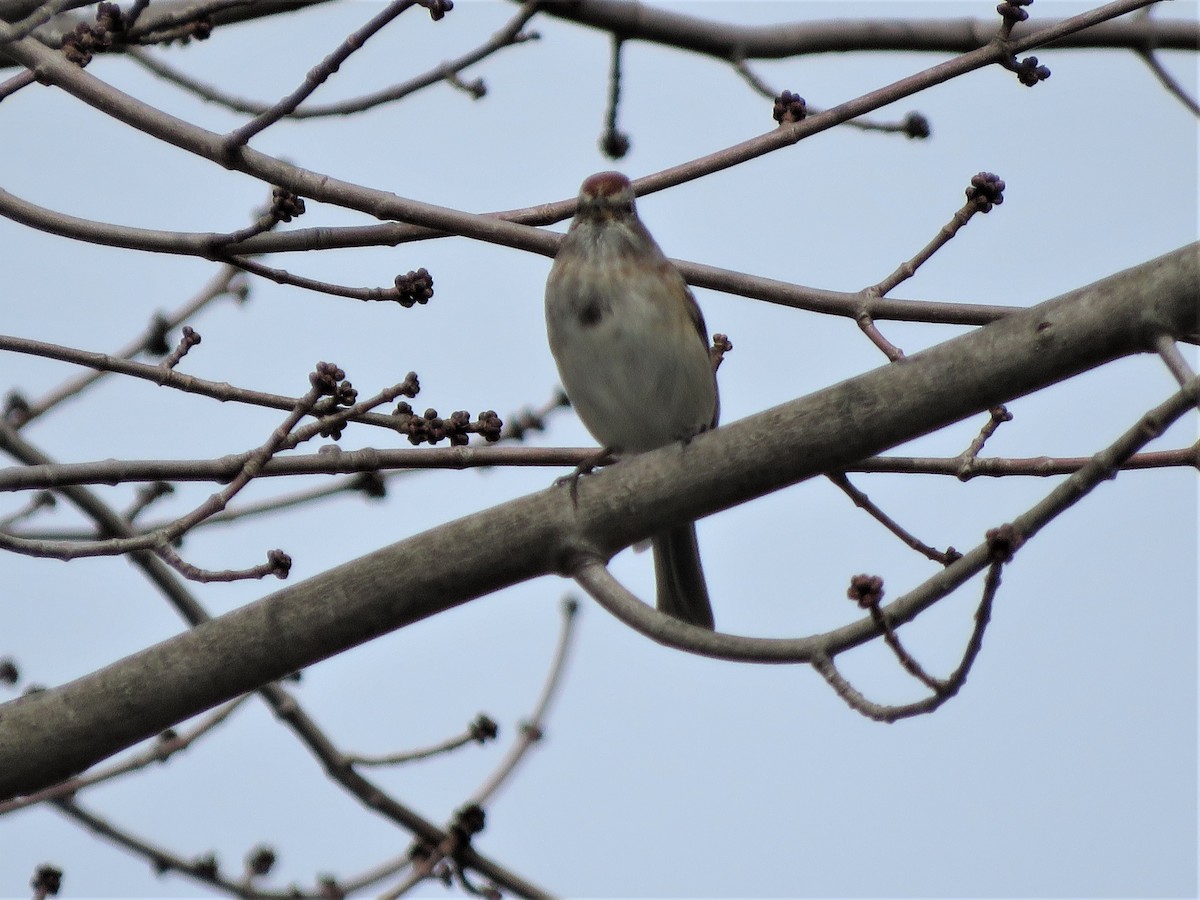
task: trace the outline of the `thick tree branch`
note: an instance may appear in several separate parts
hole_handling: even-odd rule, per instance
[[[677,445],[632,458],[581,481],[577,507],[564,489],[554,488],[465,517],[381,549],[236,610],[68,684],[0,706],[0,799],[43,788],[183,719],[353,646],[496,590],[542,575],[575,570],[580,559],[601,559],[672,524],[701,517],[827,471],[843,469],[860,459],[1125,355],[1153,351],[1158,335],[1195,331],[1200,313],[1200,245],[1193,244],[905,359]],[[840,649],[870,640],[877,631],[869,619],[852,626],[839,642]],[[894,622],[907,619],[884,608]]]
[[[625,40],[641,40],[729,60],[734,59],[778,59],[811,54],[869,51],[899,51],[965,53],[983,47],[997,35],[998,19],[890,19],[809,21],[758,26],[745,26],[691,16],[628,0],[572,0],[545,4],[541,10],[545,14],[620,35]],[[1200,50],[1200,23],[1184,20],[1113,21],[1058,40],[1055,48],[1102,48],[1139,50],[1148,46],[1161,49]],[[1058,25],[1064,20],[1037,18],[1013,27],[1012,38],[1019,40],[1039,29]]]

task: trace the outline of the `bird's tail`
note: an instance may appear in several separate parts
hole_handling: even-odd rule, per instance
[[[660,611],[688,623],[709,629],[714,629],[714,619],[700,558],[694,522],[655,535],[652,541],[657,583],[657,606]]]

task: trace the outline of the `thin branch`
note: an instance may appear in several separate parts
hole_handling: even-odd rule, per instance
[[[37,792],[0,803],[0,816],[16,810],[44,802],[72,796],[89,787],[147,767],[153,764],[164,762],[174,755],[186,749],[222,724],[251,696],[245,695],[223,705],[207,715],[193,727],[179,734],[163,733],[147,748],[111,766],[100,768]]]
[[[326,769],[332,779],[362,804],[428,843],[439,843],[445,836],[443,831],[395,799],[385,789],[343,765],[340,752],[304,709],[300,702],[275,681],[269,681],[257,687],[258,694]],[[147,551],[135,551],[130,558],[187,622],[194,627],[212,620],[211,616],[157,556]],[[537,898],[550,897],[547,893],[520,876],[467,846],[459,852],[460,861],[520,896]],[[61,493],[96,523],[101,532],[119,536],[129,536],[134,532],[122,518],[85,488],[73,486],[64,488]],[[0,420],[0,448],[28,465],[50,465],[53,461],[29,443],[15,430]]]
[[[843,124],[865,132],[901,133],[912,139],[924,139],[929,137],[931,133],[930,125],[925,116],[917,112],[908,112],[901,121],[879,122],[863,117],[849,120]],[[781,93],[768,85],[752,69],[744,58],[737,57],[730,60],[730,64],[738,75],[759,95],[768,100],[773,100]],[[807,109],[809,114],[817,114],[823,111],[819,108],[808,104]]]
[[[552,251],[560,238],[491,217],[474,215],[398,197],[388,192],[369,189],[298,168],[244,146],[231,160],[223,137],[172,117],[109,86],[28,37],[9,45],[6,53],[36,72],[38,78],[59,86],[88,103],[134,127],[198,155],[279,186],[305,197],[476,239],[539,252]],[[1012,53],[1057,40],[1145,5],[1150,0],[1119,0],[1047,27],[1003,46],[990,45],[950,60],[794,124],[788,124],[714,154],[670,168],[634,183],[638,195],[663,189],[722,170],[792,144],[835,125],[971,71],[1010,59]],[[693,272],[683,273],[692,281]]]
[[[429,229],[397,224],[338,228],[302,229],[256,236],[218,253],[212,248],[223,244],[224,235],[210,232],[192,233],[159,231],[87,220],[39,207],[0,189],[0,214],[22,224],[63,237],[109,246],[221,260],[271,279],[321,291],[368,300],[393,298],[382,296],[387,289],[331,286],[253,263],[240,254],[250,255],[318,249],[390,245],[442,235]],[[881,298],[864,301],[862,293],[812,288],[683,260],[672,260],[690,284],[793,308],[857,318],[865,308],[872,318],[948,324],[984,325],[1017,311],[1018,307]],[[573,214],[574,199],[511,212],[485,215],[480,219],[557,221]],[[521,228],[526,250],[553,257],[563,235],[532,228]]]
[[[345,754],[345,761],[352,765],[371,767],[401,765],[430,758],[448,753],[472,743],[483,744],[497,736],[497,725],[487,716],[480,714],[463,733],[428,747],[382,755]]]
[[[155,313],[144,332],[128,344],[110,354],[116,358],[130,359],[144,352],[155,352],[166,347],[165,340],[167,334],[213,301],[224,296],[230,296],[244,303],[248,290],[235,267],[223,265],[218,272],[204,285],[196,295],[170,314]],[[19,427],[51,410],[66,399],[77,396],[109,372],[98,369],[66,381],[40,398],[27,404],[21,412],[19,421],[11,422]]]
[[[931,695],[913,703],[898,705],[882,705],[869,700],[843,677],[834,664],[832,654],[817,654],[810,664],[852,709],[873,720],[890,723],[905,718],[932,713],[956,695],[961,690],[982,647],[983,637],[989,622],[996,593],[1000,584],[1000,574],[1003,563],[994,561],[988,569],[980,602],[974,617],[974,626],[959,664],[951,675],[943,680],[932,678],[906,651],[877,604],[871,607],[872,618],[883,631],[884,639],[907,671],[931,689]]]
[[[1163,66],[1156,53],[1151,49],[1141,48],[1137,54],[1147,65],[1165,89],[1189,110],[1193,115],[1200,116],[1200,103],[1190,95],[1180,82]]]
[[[468,53],[438,65],[423,74],[396,85],[358,97],[327,104],[306,104],[288,113],[286,118],[299,119],[349,115],[402,99],[422,89],[445,81],[500,50],[538,38],[536,32],[523,34],[522,29],[537,10],[537,2],[529,0],[514,17],[484,43]],[[131,47],[124,52],[145,68],[204,99],[238,112],[261,115],[269,109],[268,105],[237,97],[191,77],[170,66],[147,51]]]
[[[73,4],[75,0],[48,0],[42,2],[26,17],[22,20],[10,23],[0,19],[0,46],[4,45],[23,38],[31,34],[38,28]]]
[[[852,484],[844,473],[830,473],[827,477],[835,485],[850,497],[857,507],[863,509],[890,532],[912,549],[920,553],[930,560],[946,565],[956,560],[959,555],[951,546],[945,551],[941,551],[921,541],[901,526],[873,502],[867,495]]]
[[[966,191],[967,201],[939,231],[932,240],[913,257],[903,263],[890,275],[877,284],[864,288],[860,293],[863,303],[856,317],[857,325],[892,363],[904,357],[903,351],[887,339],[875,324],[871,308],[897,286],[914,275],[918,269],[951,240],[976,214],[989,212],[994,206],[1002,203],[1005,183],[991,173],[981,172],[974,176]]]
[[[599,143],[601,151],[610,159],[620,159],[626,155],[630,147],[630,141],[628,135],[619,129],[618,124],[622,78],[622,56],[623,40],[619,34],[614,33],[611,40],[610,51],[610,66],[608,76],[608,87],[604,120],[604,128]]]
[[[0,548],[27,555],[67,560],[102,555],[119,555],[139,550],[164,551],[164,561],[181,571],[179,556],[167,550],[167,545],[184,534],[198,522],[223,508],[229,499],[253,479],[261,468],[287,441],[299,421],[310,413],[317,402],[327,392],[315,384],[298,402],[286,418],[271,434],[265,443],[247,455],[245,463],[227,487],[187,514],[176,519],[162,528],[146,534],[73,542],[52,542],[32,541],[0,532]],[[226,578],[207,579],[199,578],[195,580],[231,580]]]
[[[18,91],[32,84],[36,83],[36,78],[31,70],[25,70],[0,83],[0,102],[14,94]]]
[[[369,450],[289,456],[270,460],[258,477],[263,478],[278,465],[289,466],[293,459],[314,467],[306,473],[331,475],[353,471],[353,475],[331,483],[225,509],[197,524],[196,529],[276,512],[343,493],[359,492],[373,498],[385,496],[388,481],[427,467],[420,455],[425,451],[397,450]],[[556,410],[566,408],[565,394],[558,389],[552,398],[539,408],[527,407],[507,417],[497,443],[522,441],[528,432],[545,430],[545,417]],[[44,468],[35,466],[0,469],[0,491],[9,489],[5,473],[46,471],[60,485],[64,464],[53,464]],[[75,530],[51,533],[41,529],[37,534],[25,529],[20,536],[45,540],[81,540],[93,537],[94,533]],[[547,451],[557,458],[545,465],[577,465],[583,455],[595,451],[565,449]],[[479,461],[472,455],[479,447],[473,445],[467,448],[448,448],[460,461],[454,468],[472,467]],[[240,469],[241,455],[224,458],[229,467],[224,474],[214,475],[213,481],[226,482]],[[107,475],[94,479],[67,479],[74,484],[115,484]],[[403,454],[412,462],[397,466],[388,462],[393,451]],[[39,492],[40,504],[53,506],[53,493]],[[0,520],[0,528],[7,528],[24,517],[18,515]],[[137,534],[161,528],[166,522],[142,525]],[[206,464],[196,460],[179,471],[195,473],[194,466]],[[135,473],[127,466],[140,464],[127,462],[121,465],[127,476]],[[513,464],[537,464],[534,460],[518,458]],[[523,452],[541,453],[540,448],[522,448]],[[166,479],[148,479],[158,485]],[[117,481],[128,480],[118,475]],[[178,465],[174,460],[166,465]],[[168,480],[188,480],[173,477]]]
[[[71,542],[53,542],[33,541],[0,532],[0,548],[34,556],[46,556],[67,560],[82,557],[123,554],[138,550],[153,550],[167,562],[191,580],[220,581],[262,577],[271,573],[285,578],[291,562],[281,551],[271,551],[268,562],[249,570],[205,571],[183,562],[169,545],[206,518],[225,508],[227,502],[260,473],[264,465],[279,451],[288,449],[343,424],[348,416],[360,415],[401,395],[411,396],[414,388],[408,379],[348,408],[331,410],[317,422],[298,428],[299,421],[312,413],[319,400],[332,395],[339,403],[343,399],[337,384],[345,375],[333,365],[322,363],[311,378],[313,386],[294,406],[289,414],[260,447],[244,455],[244,463],[226,487],[185,515],[152,532],[137,535]]]
[[[342,64],[369,39],[403,12],[417,4],[417,0],[393,0],[365,24],[342,41],[340,45],[319,64],[308,72],[303,83],[260,115],[226,135],[224,142],[224,153],[230,157],[253,137],[293,111],[322,84],[337,71]]]
[[[47,491],[39,491],[28,500],[23,508],[5,516],[0,517],[0,530],[7,531],[14,525],[33,516],[43,508],[52,508],[57,504],[53,494]]]
[[[403,306],[411,307],[413,303],[406,303],[403,298],[403,292],[396,286],[384,288],[376,287],[355,287],[337,284],[294,274],[286,270],[269,266],[244,257],[221,253],[218,258],[249,273],[266,279],[278,284],[292,286],[324,294],[367,302],[381,302],[385,301],[398,302]]]
[[[965,481],[977,476],[996,477],[1026,476],[1031,477],[1043,477],[1073,474],[1089,463],[1090,457],[969,458],[964,465],[962,457],[940,458],[876,456],[846,467],[845,472],[912,474],[953,476]],[[1121,464],[1122,471],[1172,467],[1190,467],[1200,469],[1200,442],[1188,448],[1137,453]]]
[[[521,724],[517,739],[493,772],[459,810],[454,819],[446,828],[447,839],[435,846],[419,841],[408,853],[414,860],[413,870],[400,882],[381,896],[381,900],[388,900],[402,896],[433,875],[445,859],[457,866],[456,853],[483,829],[486,818],[485,806],[502,784],[508,780],[519,763],[544,736],[544,724],[549,705],[561,684],[569,650],[572,644],[579,602],[573,597],[567,597],[562,604],[563,619],[554,655],[541,693],[528,719]],[[457,873],[470,893],[475,893],[459,866]]]
[[[1192,369],[1187,359],[1179,349],[1174,338],[1168,334],[1164,333],[1159,335],[1155,340],[1155,349],[1178,383],[1182,386],[1194,378],[1196,374]]]
[[[72,798],[64,797],[51,802],[63,813],[86,827],[94,833],[149,861],[157,872],[176,872],[235,897],[246,896],[240,883],[221,875],[211,858],[187,859],[115,825],[106,819],[82,806]]]
[[[573,467],[595,457],[595,448],[509,447],[493,445],[474,445],[463,447],[408,449],[363,449],[277,457],[268,461],[256,477],[382,473],[392,476],[423,469],[456,469],[503,467]],[[197,481],[226,483],[244,466],[245,453],[207,460],[114,460],[0,468],[0,491],[61,488],[70,485]],[[962,456],[945,458],[873,456],[845,468],[844,473],[928,474],[954,477],[964,481],[976,477],[1047,477],[1072,474],[1090,462],[1088,457],[975,458],[964,461]],[[336,484],[298,492],[214,515],[205,522],[211,524],[278,510],[343,492],[365,489],[358,479],[347,479]],[[1200,444],[1189,447],[1136,454],[1120,466],[1122,471],[1183,467],[1200,468]],[[67,539],[82,532],[63,532],[59,537]]]
[[[225,402],[236,402],[285,411],[293,410],[301,398],[270,394],[237,387],[225,382],[216,382],[183,373],[157,365],[152,365],[121,358],[13,336],[0,335],[0,350],[23,353],[89,367],[100,371],[113,372],[149,381],[159,385]],[[396,430],[398,422],[394,416],[378,413],[364,412],[341,419],[348,421]],[[174,477],[163,480],[179,480]]]
[[[541,692],[529,716],[521,725],[518,739],[496,769],[467,801],[468,805],[485,807],[495,793],[510,776],[518,764],[544,735],[546,716],[551,702],[561,685],[573,639],[578,615],[578,601],[573,597],[566,597],[561,604],[562,624],[553,658]]]

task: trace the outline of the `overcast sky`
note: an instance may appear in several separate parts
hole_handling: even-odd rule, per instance
[[[700,659],[657,647],[583,599],[572,660],[544,742],[493,803],[479,849],[553,892],[574,896],[1193,896],[1197,889],[1197,472],[1180,470],[1126,472],[1054,522],[1008,566],[982,653],[963,692],[935,714],[886,727],[851,712],[808,667],[754,667]],[[852,291],[878,281],[925,244],[953,214],[973,173],[992,170],[1008,182],[1004,205],[977,219],[895,296],[1027,307],[1197,239],[1196,121],[1132,52],[1037,50],[1054,75],[1031,90],[1000,69],[976,72],[877,113],[884,120],[918,109],[933,125],[930,141],[838,128],[746,165],[640,200],[641,215],[668,255],[818,287]],[[547,258],[461,240],[272,258],[293,272],[353,286],[387,286],[397,273],[426,266],[437,288],[428,307],[375,306],[254,280],[247,305],[222,300],[190,322],[204,337],[180,370],[261,390],[299,395],[316,360],[335,360],[364,394],[418,371],[421,408],[512,411],[547,400],[557,383],[542,324]],[[610,44],[604,34],[539,17],[540,41],[506,50],[464,73],[488,83],[480,102],[443,84],[360,116],[277,124],[251,142],[255,148],[342,179],[476,212],[571,197],[587,174],[614,166],[598,152]],[[443,823],[497,763],[535,701],[552,654],[567,582],[548,577],[495,594],[312,667],[292,690],[344,749],[373,754],[438,742],[484,710],[502,726],[501,742],[377,776],[425,817]],[[407,837],[345,796],[258,700],[175,761],[80,796],[90,808],[186,857],[214,851],[228,871],[258,842],[278,850],[273,886],[357,873],[404,850]],[[82,217],[143,227],[220,232],[243,227],[267,188],[131,131],[53,88],[31,86],[0,104],[0,185],[22,198]],[[860,614],[844,596],[852,574],[881,574],[893,599],[935,571],[819,478],[700,522],[699,536],[719,628],[736,633],[790,637],[827,630]],[[158,310],[179,307],[213,272],[205,261],[74,244],[0,220],[1,331],[101,352],[121,347]],[[8,555],[0,563],[0,654],[16,657],[26,681],[58,685],[180,631],[181,622],[129,564],[116,560],[42,561]],[[209,568],[254,566],[275,546],[293,555],[295,581],[437,524],[548,486],[561,469],[418,473],[399,480],[382,504],[350,496],[189,536],[184,555]],[[259,445],[282,417],[112,379],[29,427],[27,437],[58,460],[213,457]],[[620,119],[633,145],[620,170],[644,176],[772,128],[771,105],[721,62],[635,43],[627,47]],[[728,423],[885,363],[852,322],[698,290],[709,327],[735,343],[719,374],[723,420]],[[1088,455],[1100,450],[1176,389],[1163,363],[1149,356],[1123,361],[1017,402],[984,455]],[[155,52],[192,74],[258,100],[278,98],[379,5],[351,2],[220,31],[205,43]],[[105,844],[50,808],[0,818],[0,896],[22,897],[34,866],[49,861],[65,869],[64,897],[191,897],[204,891]],[[968,547],[1045,496],[1058,480],[873,476],[853,480],[930,545]],[[412,9],[369,43],[315,98],[323,102],[392,84],[479,43],[515,12],[513,3],[459,1],[443,22]],[[938,54],[845,54],[754,65],[763,80],[826,108],[939,62]],[[696,16],[762,24],[842,16],[995,16],[989,3],[780,3],[691,2],[670,7]],[[926,667],[945,675],[957,664],[980,592],[978,579],[902,632]],[[175,115],[222,132],[242,120],[150,77],[128,60],[97,58],[88,71]],[[922,696],[884,648],[870,645],[839,660],[860,689],[883,703]],[[0,353],[0,387],[39,396],[74,371],[62,364]],[[274,591],[276,582],[194,587],[214,615]],[[956,456],[983,424],[976,418],[892,453]],[[883,333],[910,354],[966,329],[884,322]],[[653,595],[651,556],[625,551],[612,569],[640,597]],[[559,412],[535,444],[584,447],[592,441],[570,412]],[[365,217],[313,203],[298,226],[367,224]],[[1149,449],[1185,447],[1198,436],[1193,413]],[[349,429],[343,447],[402,445],[381,430]],[[186,485],[158,511],[181,513],[214,489]],[[1164,53],[1164,63],[1196,93],[1195,57]],[[1087,5],[1039,1],[1033,17],[1070,15]],[[275,481],[244,492],[251,501],[311,483]],[[47,527],[82,523],[65,504],[40,520]],[[1196,4],[1174,3],[1154,14],[1194,18]],[[126,486],[103,493],[119,509],[133,496]]]

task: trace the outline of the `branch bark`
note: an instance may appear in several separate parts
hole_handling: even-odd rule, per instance
[[[911,19],[825,20],[746,26],[695,17],[624,0],[575,0],[545,4],[542,13],[615,34],[626,40],[643,40],[728,60],[777,59],[813,54],[876,51],[898,51],[963,53],[979,49],[996,37],[999,18]],[[1184,20],[1112,21],[1056,41],[1055,48],[1161,49],[1200,50],[1200,23]],[[1018,41],[1035,31],[1058,24],[1060,19],[1038,17],[1014,26],[1011,37]]]
[[[1158,336],[1194,333],[1200,325],[1200,244],[1193,244],[912,356],[677,445],[627,460],[580,483],[578,507],[573,507],[566,488],[554,488],[454,521],[379,550],[273,594],[77,680],[0,706],[0,800],[46,787],[183,719],[353,646],[494,591],[542,575],[568,571],[581,556],[604,558],[675,523],[707,515],[857,460],[1128,354],[1153,351]],[[869,618],[839,630],[843,644],[849,627],[860,644],[878,633]]]

